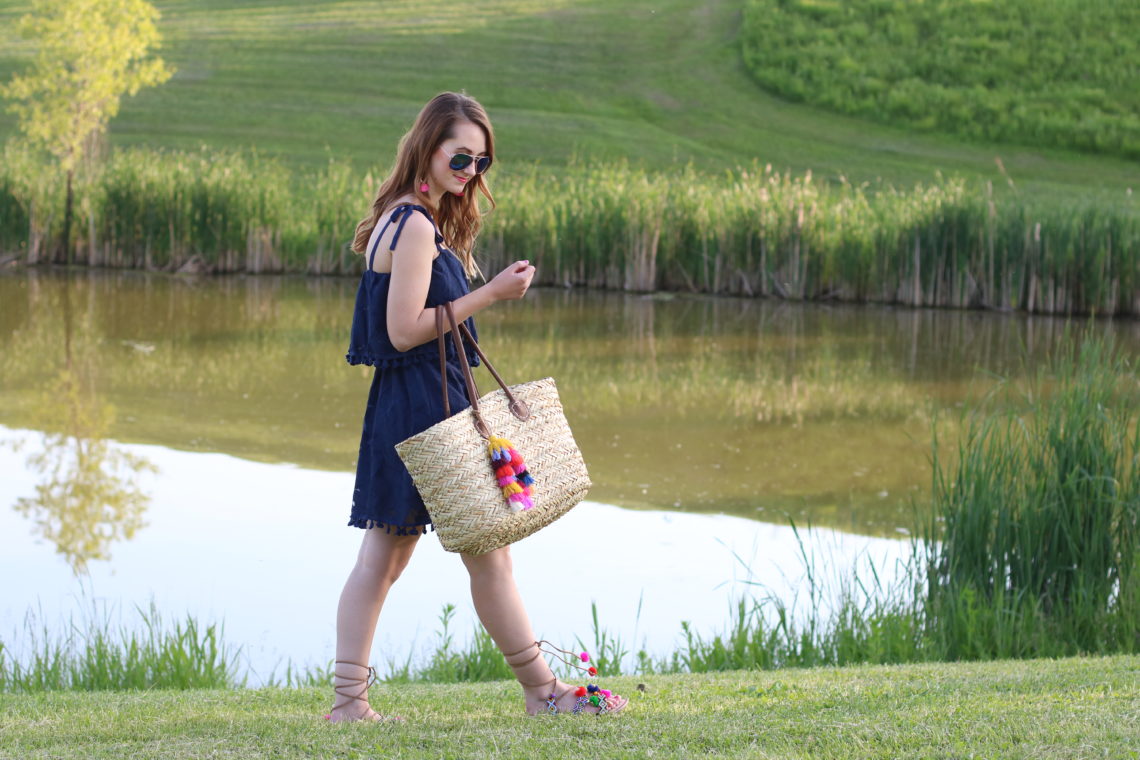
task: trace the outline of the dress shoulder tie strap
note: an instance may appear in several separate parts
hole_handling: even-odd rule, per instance
[[[404,204],[399,206],[394,210],[377,237],[369,256],[368,269],[372,269],[374,258],[380,241],[390,225],[397,223],[396,229],[392,237],[388,250],[393,253],[405,225],[409,217],[416,211],[424,214],[432,224],[435,234],[435,245],[441,254],[444,250],[442,246],[443,237],[435,223],[434,219],[426,208],[415,204]]]

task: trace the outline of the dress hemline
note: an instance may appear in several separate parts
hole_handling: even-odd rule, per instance
[[[426,535],[430,530],[434,532],[434,525],[430,523],[407,525],[397,525],[378,520],[362,518],[350,518],[347,526],[364,529],[384,528],[386,533],[391,534],[394,528],[396,536],[413,535]]]

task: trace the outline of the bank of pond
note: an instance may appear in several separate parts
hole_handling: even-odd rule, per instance
[[[496,168],[489,178],[496,203],[478,243],[477,260],[491,276],[512,261],[524,257],[537,265],[536,284],[642,291],[665,290],[783,298],[1009,310],[1053,314],[1140,314],[1140,217],[1131,189],[1120,198],[1035,197],[1020,195],[1012,178],[1004,187],[938,176],[928,183],[906,188],[785,173],[759,161],[722,174],[707,174],[690,165],[642,169],[625,164],[584,162],[557,170],[536,165]],[[369,208],[382,174],[363,174],[336,160],[317,170],[292,170],[273,160],[238,153],[119,150],[74,177],[72,221],[66,221],[67,181],[55,168],[8,145],[0,169],[0,258],[30,264],[67,261],[91,266],[173,271],[355,273],[363,263],[348,247],[356,224]]]

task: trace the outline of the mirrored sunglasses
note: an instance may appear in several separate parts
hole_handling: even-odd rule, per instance
[[[443,151],[450,159],[449,164],[449,168],[454,171],[460,171],[465,169],[474,162],[476,174],[482,174],[486,172],[490,166],[492,160],[490,156],[477,157],[464,153],[450,153]]]

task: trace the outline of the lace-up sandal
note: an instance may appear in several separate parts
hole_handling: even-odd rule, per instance
[[[370,688],[375,684],[378,679],[377,673],[373,667],[347,661],[334,661],[334,678],[348,683],[334,684],[333,689],[338,698],[334,701],[333,710],[343,707],[356,699],[365,703],[367,710],[361,717],[355,719],[351,722],[365,721],[382,722],[403,722],[404,718],[383,715],[372,710],[366,696]],[[366,675],[360,678],[356,678],[335,673],[335,665],[345,664],[368,670]],[[360,689],[354,693],[347,693],[341,689],[355,690],[359,685]],[[326,720],[333,722],[331,713],[323,716]],[[342,696],[346,701],[341,701]]]
[[[627,706],[628,701],[606,689],[602,689],[592,683],[582,688],[570,686],[559,695],[555,690],[558,680],[551,670],[552,678],[549,682],[529,683],[519,680],[523,687],[537,688],[549,685],[549,695],[546,699],[545,712],[555,714],[562,712],[557,703],[573,690],[576,699],[571,714],[581,714],[590,705],[598,708],[598,715],[610,712],[618,712]],[[535,642],[514,653],[503,653],[508,665],[514,669],[525,667],[544,654],[551,655],[568,665],[592,676],[597,675],[597,669],[593,666],[582,667],[578,662],[589,662],[589,656],[586,652],[574,653],[555,646],[546,640]],[[536,648],[535,653],[522,662],[512,663],[509,658],[526,653],[532,646]],[[618,706],[610,706],[609,699],[617,700]],[[551,649],[543,649],[544,644]]]

